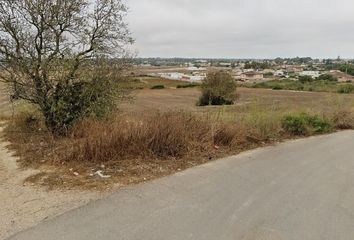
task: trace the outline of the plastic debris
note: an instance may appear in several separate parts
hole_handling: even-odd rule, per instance
[[[104,171],[98,170],[100,171],[96,171],[95,175],[97,175],[102,178],[109,178],[112,176],[108,175],[104,175],[103,172]]]

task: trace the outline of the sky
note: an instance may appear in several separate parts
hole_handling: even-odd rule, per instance
[[[134,48],[137,53],[138,57],[180,57],[203,58],[253,58],[302,57],[308,56],[316,58],[354,58],[354,0],[348,0],[212,0],[126,0],[129,10],[127,18],[129,26],[135,40]]]

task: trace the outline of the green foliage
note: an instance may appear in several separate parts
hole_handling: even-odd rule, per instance
[[[330,74],[322,74],[322,76],[321,74],[317,80],[321,80],[333,82],[338,82],[338,78]]]
[[[300,76],[299,78],[299,82],[304,83],[311,82],[315,80],[310,76]]]
[[[341,64],[343,65],[339,65],[338,70],[339,70],[350,75],[354,76],[354,65],[352,64]]]
[[[284,88],[280,85],[276,85],[271,89],[276,90],[281,90]]]
[[[247,69],[265,69],[270,68],[270,64],[266,62],[256,62],[252,61],[254,62],[248,62],[246,63],[244,68]]]
[[[154,90],[165,89],[165,86],[163,85],[155,85],[150,88]]]
[[[192,88],[200,86],[200,84],[191,83],[189,84],[181,85],[177,85],[177,88]]]
[[[274,76],[275,75],[271,72],[267,72],[263,74],[264,78],[270,78]]]
[[[337,92],[343,94],[349,94],[354,92],[354,85],[352,84],[344,84],[346,85],[342,85],[339,87]]]
[[[345,64],[333,64],[330,62],[329,61],[326,65],[326,68],[329,70],[339,70],[344,73],[346,73],[350,75],[354,76],[354,64],[349,63]]]
[[[235,100],[237,99],[236,88],[237,87],[236,82],[233,78],[229,73],[222,71],[217,72],[208,73],[206,78],[201,85],[202,96],[200,98],[198,103],[200,106],[213,105],[230,105],[234,104]]]
[[[266,88],[278,90],[283,89],[285,90],[302,91],[327,92],[337,92],[337,91],[339,84],[336,82],[332,81],[320,80],[316,80],[309,82],[301,83],[303,82],[293,80],[291,79],[283,79],[281,80],[274,80],[260,83],[252,85],[253,88]]]
[[[332,128],[332,123],[328,120],[322,117],[315,115],[310,115],[307,113],[301,113],[299,114],[294,114],[285,116],[282,121],[282,126],[284,130],[288,133],[296,136],[300,136],[312,134],[320,134],[330,132]]]
[[[100,118],[106,115],[114,106],[113,96],[110,94],[110,90],[114,87],[107,81],[105,82],[94,81],[90,82],[78,82],[68,85],[59,83],[54,93],[48,100],[49,104],[44,106],[42,110],[43,114],[44,114],[47,127],[56,135],[65,135],[75,123],[85,117],[92,116]]]

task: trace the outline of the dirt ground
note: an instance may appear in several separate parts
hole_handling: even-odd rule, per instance
[[[5,239],[15,233],[28,228],[34,226],[43,220],[58,215],[87,203],[100,197],[98,193],[89,192],[63,191],[54,191],[48,192],[43,189],[23,183],[26,178],[36,173],[34,170],[25,170],[19,169],[16,163],[17,159],[6,148],[7,143],[0,140],[0,201],[1,205],[0,212],[0,240]],[[0,134],[3,129],[0,126]]]
[[[4,122],[0,122],[0,201],[1,205],[0,210],[0,240],[5,239],[15,233],[36,225],[43,220],[49,218],[59,215],[67,211],[78,207],[100,197],[98,193],[89,192],[63,191],[54,191],[48,192],[44,189],[26,184],[24,184],[24,180],[28,177],[37,173],[37,171],[20,169],[17,165],[17,159],[6,147],[9,143],[3,142],[1,134]],[[0,116],[11,116],[12,111],[8,99],[9,99],[4,85],[0,85]]]

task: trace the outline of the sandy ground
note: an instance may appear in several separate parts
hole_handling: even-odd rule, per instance
[[[32,186],[23,184],[24,179],[36,173],[34,170],[23,170],[19,169],[16,163],[17,160],[6,148],[7,143],[0,140],[0,201],[1,205],[0,210],[0,240],[5,239],[15,233],[34,226],[44,220],[61,214],[69,210],[76,208],[100,197],[98,193],[82,192],[71,192],[55,191],[47,192],[46,190]],[[0,126],[0,134],[3,129]]]

